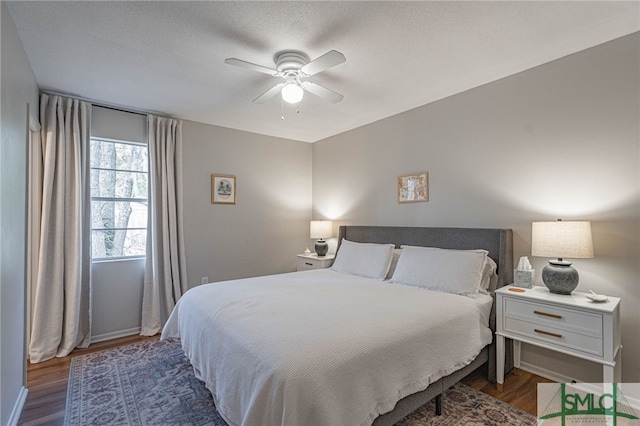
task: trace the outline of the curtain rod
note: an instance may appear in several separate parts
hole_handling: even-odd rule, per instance
[[[42,90],[39,92],[46,94],[54,96],[61,96],[91,103],[94,106],[110,109],[118,111],[142,115],[146,116],[150,114],[158,116],[173,118],[173,117],[161,112],[150,111],[132,108],[114,104],[110,104],[99,101],[94,100],[77,96],[70,95],[65,93],[52,91],[48,90]]]

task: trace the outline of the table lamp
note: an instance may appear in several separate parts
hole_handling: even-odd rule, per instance
[[[545,257],[554,257],[558,260],[548,260],[549,264],[542,269],[542,280],[551,293],[569,295],[577,287],[579,280],[578,273],[565,258],[594,258],[591,228],[590,221],[563,221],[559,219],[554,222],[532,222],[532,256]]]
[[[310,238],[314,239],[318,239],[315,244],[314,249],[316,254],[320,257],[322,257],[326,255],[328,251],[328,245],[324,238],[329,238],[333,236],[333,226],[332,221],[329,220],[325,221],[322,220],[318,221],[310,221]]]

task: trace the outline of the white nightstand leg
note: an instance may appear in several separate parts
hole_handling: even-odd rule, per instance
[[[505,361],[505,338],[500,335],[496,335],[496,383],[497,381],[496,387],[499,392],[503,390],[504,377]]]
[[[517,340],[513,340],[514,358],[514,367],[516,368],[520,368],[521,356],[521,342]]]
[[[614,377],[615,383],[622,383],[622,379],[621,375],[622,371],[621,354],[622,350],[622,346],[620,346],[616,355],[615,360],[616,364],[614,368]]]
[[[621,354],[622,346],[618,350],[618,351],[614,360],[616,366],[603,365],[603,383],[621,383],[622,380],[621,375]]]
[[[603,365],[603,383],[613,383],[614,381],[614,367],[609,366],[607,365]]]

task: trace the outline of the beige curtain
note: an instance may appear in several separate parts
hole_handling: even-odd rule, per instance
[[[186,266],[184,247],[182,192],[182,121],[148,115],[149,133],[149,200],[145,273],[143,297],[141,335],[154,335],[160,332],[177,301],[187,289]]]
[[[91,324],[90,313],[90,210],[89,159],[91,104],[79,100],[43,94],[40,99],[41,151],[33,153],[32,161],[40,164],[31,164],[30,169],[33,173],[30,188],[41,188],[41,201],[31,200],[32,206],[40,206],[40,220],[39,229],[31,229],[30,235],[39,237],[39,247],[36,258],[31,259],[34,272],[33,309],[29,356],[32,363],[68,355],[74,348],[89,346]],[[31,217],[38,217],[36,212]]]

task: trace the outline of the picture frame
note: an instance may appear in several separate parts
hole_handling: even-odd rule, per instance
[[[398,176],[397,181],[397,187],[398,203],[403,203],[424,202],[429,201],[428,180],[428,172],[421,172],[412,174]]]
[[[211,174],[211,204],[236,204],[237,185],[236,180],[236,176],[223,174]]]

